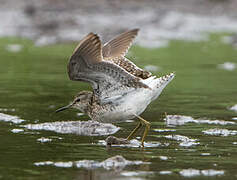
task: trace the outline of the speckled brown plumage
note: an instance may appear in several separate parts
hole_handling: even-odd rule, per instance
[[[111,60],[111,61],[116,64],[123,68],[124,69],[131,74],[137,77],[144,79],[146,79],[152,76],[153,75],[149,72],[138,67],[133,63],[130,61],[125,57],[119,57],[117,58]]]

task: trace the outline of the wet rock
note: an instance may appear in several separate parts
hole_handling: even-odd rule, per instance
[[[31,5],[27,5],[24,9],[24,13],[29,16],[34,16],[36,14],[36,10],[37,10],[35,6]]]
[[[231,130],[225,129],[213,128],[215,129],[211,129],[203,131],[201,131],[205,134],[210,135],[220,136],[224,136],[237,135],[237,131],[235,130]]]
[[[21,119],[17,116],[8,115],[3,113],[0,113],[0,121],[9,122],[13,122],[11,123],[17,124],[21,123],[26,120]]]
[[[199,119],[195,119],[190,116],[176,115],[167,115],[164,119],[166,122],[167,126],[172,126],[170,127],[174,126],[183,125],[187,123],[193,123],[202,124],[206,124],[223,125],[233,125],[237,123],[231,121],[217,120],[213,120]]]
[[[107,123],[102,123],[95,121],[90,120],[88,121],[69,121],[55,122],[49,123],[33,124],[29,124],[21,126],[31,130],[42,130],[53,131],[55,132],[64,134],[71,133],[79,135],[93,136],[97,136],[108,135],[116,133],[119,129],[119,127],[117,127],[111,124]]]
[[[126,139],[122,138],[118,138],[114,136],[110,136],[106,138],[105,141],[107,145],[116,145],[127,144],[131,143]]]
[[[62,167],[67,167],[65,168],[72,167],[90,169],[101,168],[101,167],[108,170],[113,169],[120,170],[129,165],[136,165],[145,164],[144,162],[140,161],[130,161],[125,159],[124,157],[118,155],[113,157],[112,157],[105,160],[101,162],[96,161],[92,160],[82,160],[78,161],[60,162],[53,162],[51,161],[37,162],[33,164],[37,166],[53,165],[51,166]]]
[[[133,27],[144,27],[141,32],[137,41],[139,45],[147,47],[166,47],[170,39],[176,39],[198,41],[209,39],[205,32],[218,32],[227,31],[236,32],[237,26],[237,22],[235,18],[226,15],[226,10],[221,13],[214,13],[214,19],[209,10],[204,10],[206,15],[200,12],[195,14],[193,6],[198,4],[196,3],[190,7],[189,3],[184,3],[180,6],[170,6],[169,2],[163,1],[154,4],[154,1],[146,2],[146,9],[144,14],[144,2],[140,1],[138,3],[135,1],[127,3],[118,3],[118,6],[108,6],[108,1],[98,2],[94,6],[97,8],[92,8],[91,4],[86,1],[73,1],[73,3],[62,4],[56,3],[47,3],[40,1],[36,1],[32,4],[27,1],[25,2],[21,1],[22,5],[18,6],[19,2],[15,0],[14,3],[8,3],[15,8],[2,7],[0,12],[1,22],[0,36],[19,36],[34,39],[41,39],[41,36],[48,37],[52,37],[48,43],[55,43],[58,41],[75,41],[79,40],[88,32],[93,31],[103,35],[109,34],[104,29],[109,29],[114,35],[123,30]],[[218,8],[229,7],[232,5],[226,6],[218,6]],[[201,11],[207,8],[203,4]],[[15,7],[19,7],[17,10]],[[189,8],[189,14],[187,11]]]

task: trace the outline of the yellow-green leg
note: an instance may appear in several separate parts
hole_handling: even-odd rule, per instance
[[[142,125],[141,121],[139,121],[139,122],[135,128],[129,135],[129,136],[125,139],[130,140],[133,136],[138,130]]]
[[[150,123],[147,121],[143,119],[144,120],[142,120],[145,125],[145,128],[143,136],[141,142],[141,143],[144,148],[144,143],[145,137],[146,137],[148,132],[150,129]]]
[[[136,115],[136,116],[140,121],[142,123],[145,125],[145,129],[142,137],[141,143],[142,147],[144,147],[144,143],[145,137],[146,137],[148,132],[150,128],[150,123],[141,117]]]
[[[145,125],[145,129],[142,137],[141,143],[142,147],[144,147],[144,143],[145,137],[146,137],[148,132],[150,128],[150,123],[141,117],[135,114],[134,114],[139,120],[139,122],[135,129],[133,130],[127,138],[127,140],[130,140],[131,138],[138,130],[142,125],[143,124]]]

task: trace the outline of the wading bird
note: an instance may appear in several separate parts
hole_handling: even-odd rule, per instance
[[[127,52],[138,32],[138,29],[134,29],[123,33],[103,45],[97,35],[93,33],[89,33],[86,37],[82,39],[74,51],[70,59],[68,66],[68,75],[71,80],[88,82],[92,85],[93,91],[81,91],[70,104],[55,111],[58,112],[72,107],[78,109],[89,116],[94,121],[114,123],[130,119],[137,118],[139,119],[138,125],[134,129],[127,138],[129,141],[142,125],[145,125],[145,129],[141,141],[142,146],[144,146],[144,140],[150,128],[150,123],[138,115],[140,114],[145,110],[147,106],[159,96],[163,89],[174,77],[174,72],[158,78],[149,72],[138,67],[128,59],[125,56]]]

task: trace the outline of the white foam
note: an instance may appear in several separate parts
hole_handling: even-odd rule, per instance
[[[13,122],[11,123],[17,124],[21,123],[26,120],[21,119],[17,116],[7,115],[9,114],[0,113],[0,121],[9,122]]]
[[[237,104],[236,104],[228,109],[231,109],[229,110],[236,111],[237,113]],[[237,118],[236,117],[236,119],[237,119]]]
[[[168,175],[172,174],[172,171],[160,171],[159,174],[164,175]]]
[[[129,144],[113,144],[110,146],[119,147],[141,147],[141,142],[136,139],[132,139]],[[169,146],[169,143],[152,142],[144,142],[144,147],[160,147]],[[100,140],[99,139],[98,144],[106,146],[107,145],[105,140]]]
[[[12,129],[11,132],[13,133],[17,133],[24,132],[24,130],[22,129]]]
[[[232,71],[236,69],[236,64],[232,62],[226,62],[222,64],[220,64],[219,63],[218,68],[230,71]]]
[[[120,173],[122,174],[120,175],[128,177],[141,176],[146,176],[154,173],[150,171],[124,171]]]
[[[236,135],[237,133],[237,131],[235,130],[231,130],[225,129],[213,128],[215,129],[211,129],[203,131],[201,131],[205,134],[210,135],[221,136],[225,136]]]
[[[167,135],[163,137],[165,137],[165,138],[174,140],[178,141],[182,141],[179,143],[179,146],[185,147],[189,147],[198,145],[201,143],[197,142],[199,140],[197,139],[192,139],[186,136],[180,135]]]
[[[51,140],[53,139],[43,137],[39,138],[36,140],[42,143],[49,142],[53,141]]]
[[[223,125],[233,125],[237,123],[231,121],[217,120],[213,120],[199,119],[195,119],[190,116],[176,115],[167,115],[164,119],[166,122],[167,126],[174,126],[183,125],[187,123],[193,123],[202,124],[206,124]]]
[[[160,159],[166,161],[164,160],[168,160],[168,157],[166,156],[159,156]]]
[[[22,45],[18,44],[9,44],[7,45],[6,46],[6,50],[10,52],[16,53],[21,51],[23,47]]]
[[[111,124],[107,123],[98,123],[100,122],[89,120],[91,121],[69,121],[53,122],[49,123],[33,124],[29,124],[21,126],[31,130],[42,130],[53,131],[59,133],[66,134],[71,133],[81,135],[91,136],[95,136],[108,135],[116,133],[119,129],[119,127],[117,127]]]
[[[125,166],[132,165],[148,164],[141,161],[130,161],[125,159],[124,157],[118,155],[107,159],[101,162],[96,161],[92,160],[83,160],[77,161],[59,162],[46,161],[40,162],[35,162],[34,165],[39,166],[51,165],[53,166],[66,168],[73,167],[90,169],[101,168],[101,167],[108,170],[113,169],[123,169]]]
[[[201,176],[217,176],[224,175],[224,170],[216,170],[210,169],[204,170],[200,170],[189,168],[191,169],[184,169],[178,173],[181,173],[179,174],[185,177],[190,177],[199,176],[203,175]]]

